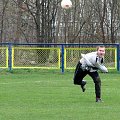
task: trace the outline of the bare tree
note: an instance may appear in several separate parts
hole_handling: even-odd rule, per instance
[[[3,42],[3,38],[4,24],[4,18],[7,6],[7,5],[9,1],[10,0],[2,0],[1,4],[2,4],[1,17],[1,23],[0,36],[0,42]]]
[[[120,32],[120,4],[119,0],[71,0],[73,4],[72,8],[66,10],[61,7],[61,0],[2,0],[0,3],[1,16],[0,23],[0,38],[1,42],[21,42],[19,43],[26,42],[48,43],[55,42],[74,43],[78,42],[80,43],[97,42],[105,43],[109,42],[114,43],[119,40]]]

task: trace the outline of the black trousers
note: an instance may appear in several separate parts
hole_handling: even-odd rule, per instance
[[[74,84],[77,85],[82,85],[82,81],[83,79],[87,74],[92,78],[95,85],[95,90],[96,98],[100,98],[101,96],[101,82],[99,74],[97,71],[93,72],[90,72],[86,70],[84,72],[81,67],[81,65],[82,65],[79,61],[76,67],[74,75],[74,79],[72,80],[74,80]]]

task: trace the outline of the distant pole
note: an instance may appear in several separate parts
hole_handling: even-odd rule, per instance
[[[60,72],[64,73],[64,45],[62,45],[61,48],[61,69],[62,71]]]
[[[8,46],[8,56],[9,54],[8,59],[8,68],[10,72],[12,69],[12,43],[9,43]]]

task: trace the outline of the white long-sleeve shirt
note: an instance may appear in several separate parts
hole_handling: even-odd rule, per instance
[[[82,66],[87,66],[91,67],[90,72],[98,71],[94,69],[92,69],[92,67],[96,67],[97,68],[101,71],[104,72],[108,72],[107,68],[103,65],[103,62],[102,62],[104,58],[100,58],[97,54],[97,52],[90,52],[92,53],[82,54],[81,53],[82,58],[80,60],[80,64],[81,62]]]

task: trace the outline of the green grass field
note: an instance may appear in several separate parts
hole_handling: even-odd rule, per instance
[[[119,120],[120,118],[120,73],[112,71],[107,74],[100,73],[100,74],[102,81],[102,98],[104,102],[100,103],[96,103],[95,101],[94,84],[92,80],[89,76],[86,76],[87,84],[85,93],[82,92],[79,86],[77,86],[73,85],[73,76],[74,72],[72,71],[67,71],[63,74],[59,72],[61,71],[50,70],[52,71],[44,70],[15,70],[11,73],[10,73],[6,71],[1,71],[0,80],[0,120]]]

